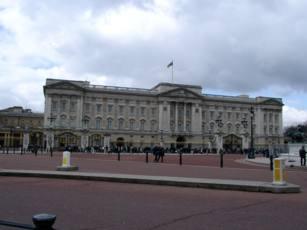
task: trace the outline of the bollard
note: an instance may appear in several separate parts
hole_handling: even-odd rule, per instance
[[[179,164],[182,165],[182,152],[180,150],[179,155]]]
[[[273,171],[273,155],[270,155],[269,159],[270,157],[270,170]]]
[[[118,151],[118,153],[117,156],[118,154],[117,160],[120,161],[120,151]]]
[[[285,163],[286,159],[284,158],[275,158],[274,161],[273,181],[273,185],[286,185],[285,176]]]
[[[54,223],[56,219],[56,215],[51,214],[47,214],[43,213],[44,214],[37,214],[32,217],[33,224],[34,224],[36,228],[34,229],[41,230],[51,230],[53,229],[52,226]]]
[[[61,166],[57,166],[57,170],[60,171],[76,171],[78,170],[78,166],[72,166],[70,163],[70,152],[68,151],[64,151],[63,154],[62,164]]]
[[[21,156],[23,153],[23,148],[21,146],[20,150]]]
[[[146,163],[148,163],[148,151],[146,151]]]
[[[65,151],[63,152],[62,167],[70,167],[70,152],[69,151]]]
[[[50,156],[53,157],[53,150],[51,146],[50,149]]]
[[[223,168],[223,155],[224,155],[222,151],[220,154],[220,168]]]

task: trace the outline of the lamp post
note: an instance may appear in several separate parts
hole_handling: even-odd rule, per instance
[[[250,146],[251,150],[249,156],[249,158],[255,158],[254,153],[254,140],[253,135],[254,135],[253,131],[254,133],[253,126],[254,112],[254,108],[252,107],[251,106],[249,110],[250,114],[251,122],[250,121],[251,125],[251,144]]]
[[[53,127],[53,122],[54,122],[56,118],[51,115],[51,116],[47,118],[49,121],[48,136],[47,140],[48,146],[50,153],[51,158],[53,155],[53,148],[54,142]]]
[[[160,130],[160,145],[162,148],[164,140],[163,139],[163,130]]]
[[[216,123],[218,127],[218,131],[217,134],[219,138],[218,143],[218,154],[221,147],[222,148],[223,148],[222,143],[221,137],[222,135],[222,130],[221,130],[223,126],[224,125],[222,121],[221,116],[220,116],[215,120],[215,124]]]

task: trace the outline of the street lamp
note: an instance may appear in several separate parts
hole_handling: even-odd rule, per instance
[[[223,149],[222,141],[222,137],[221,139],[222,134],[222,130],[221,130],[223,126],[224,125],[222,121],[221,116],[219,116],[215,121],[218,127],[218,131],[217,133],[219,138],[218,143],[218,154],[219,152],[219,151],[222,147]]]
[[[54,143],[53,128],[53,122],[54,122],[56,118],[55,117],[51,115],[51,116],[47,118],[49,121],[48,136],[47,141],[50,153],[51,158],[53,155],[53,143],[54,145],[53,141]]]
[[[160,130],[160,145],[163,146],[163,130]]]
[[[251,151],[249,157],[250,158],[255,158],[254,153],[254,140],[253,135],[254,135],[253,131],[254,133],[253,126],[254,110],[253,106],[252,108],[251,106],[249,110],[250,114],[251,122],[250,121],[251,125],[251,144],[250,148],[251,146]]]

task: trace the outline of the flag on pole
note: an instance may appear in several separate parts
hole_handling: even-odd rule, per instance
[[[167,66],[168,69],[170,67],[173,66],[173,61],[171,61]]]

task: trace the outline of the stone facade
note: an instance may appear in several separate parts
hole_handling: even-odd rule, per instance
[[[44,145],[44,137],[43,120],[44,116],[43,113],[35,113],[28,109],[24,109],[20,106],[16,106],[1,110],[0,111],[0,147],[14,148],[18,148],[22,147],[26,149],[31,145],[35,145],[43,147]]]
[[[191,149],[195,148],[202,149],[206,148],[215,149],[224,148],[233,151],[250,147],[252,132],[254,146],[259,148],[283,143],[282,109],[283,105],[282,99],[278,98],[261,97],[251,98],[245,95],[237,96],[226,96],[203,94],[201,86],[165,83],[160,83],[151,89],[147,89],[93,85],[86,81],[74,81],[54,79],[47,79],[44,88],[45,101],[44,124],[47,147],[64,147],[69,145],[84,148],[88,146],[103,147],[107,149],[118,147],[129,149],[134,147],[139,148],[151,147],[156,144],[160,144],[167,148],[173,148],[182,147]],[[253,127],[250,126],[253,120]]]

